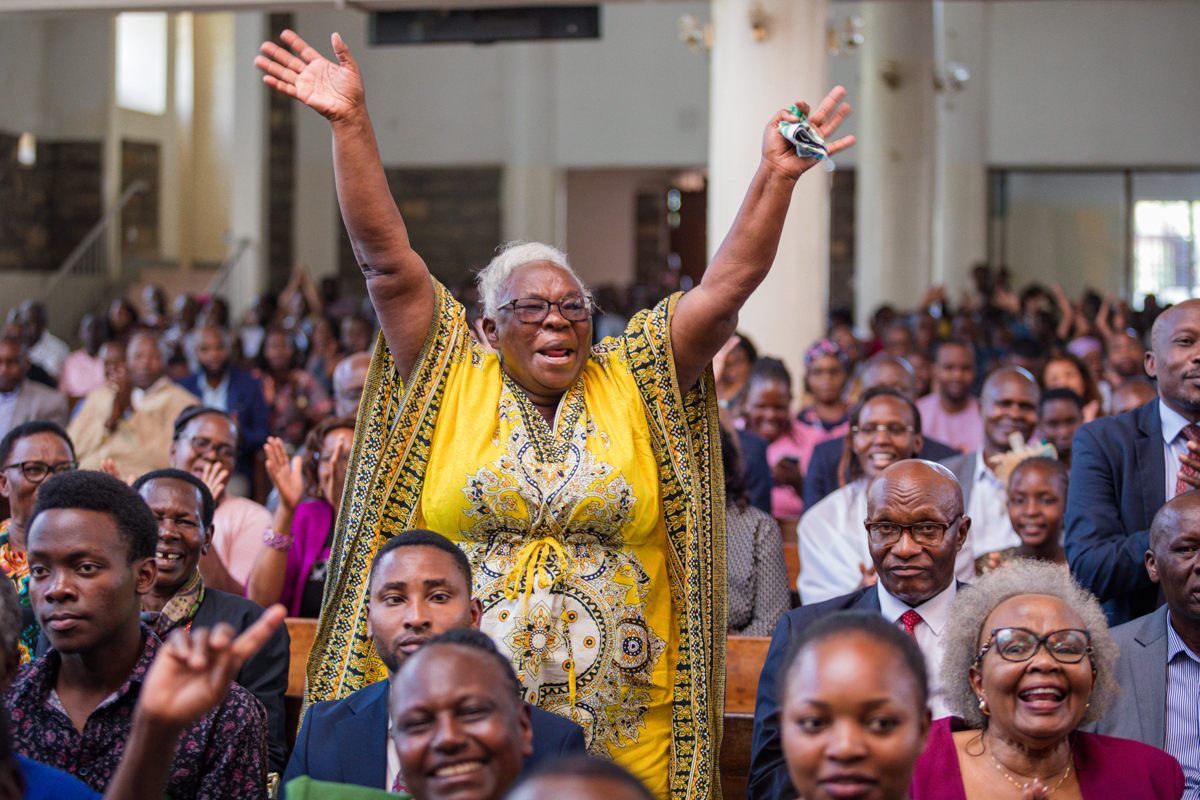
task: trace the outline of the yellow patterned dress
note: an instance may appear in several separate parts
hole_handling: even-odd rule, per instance
[[[383,339],[379,339],[364,396],[347,482],[350,501],[343,503],[334,543],[321,622],[309,664],[307,702],[338,698],[387,675],[364,631],[365,572],[377,547],[397,530],[426,527],[455,539],[473,563],[475,592],[484,606],[482,627],[511,659],[528,701],[581,723],[593,753],[616,759],[644,779],[657,797],[696,800],[720,794],[716,766],[723,708],[725,615],[724,502],[712,376],[708,374],[684,397],[675,384],[669,327],[677,296],[634,318],[624,335],[596,344],[582,376],[561,400],[553,430],[520,390],[503,373],[499,361],[471,340],[462,309],[439,283],[434,323],[405,393]]]

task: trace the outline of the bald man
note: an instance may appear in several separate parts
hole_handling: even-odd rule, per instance
[[[848,463],[846,467],[847,472],[839,482],[838,469],[847,442],[843,436],[819,444],[815,447],[804,478],[804,506],[806,511],[812,508],[825,497],[838,489],[848,481]],[[912,365],[906,359],[880,352],[864,364],[859,379],[859,398],[871,389],[881,387],[893,388],[911,400],[915,400],[916,379]],[[939,461],[956,455],[959,451],[936,439],[925,437],[917,457],[932,461]]]
[[[849,609],[878,612],[913,635],[926,658],[932,691],[930,706],[936,719],[949,713],[940,696],[938,678],[950,607],[960,585],[955,579],[956,560],[972,528],[971,519],[964,514],[963,494],[955,477],[946,467],[932,462],[915,459],[895,463],[880,473],[868,488],[868,509],[864,530],[878,582],[841,597],[787,612],[776,627],[758,685],[748,795],[749,800],[791,800],[798,796],[790,782],[782,750],[776,687],[778,672],[792,642],[807,625],[828,614]]]
[[[1188,300],[1163,311],[1155,320],[1151,335],[1151,348],[1145,355],[1145,372],[1157,380],[1158,400],[1116,416],[1104,417],[1080,427],[1074,439],[1071,482],[1066,511],[1065,549],[1074,575],[1103,602],[1111,625],[1119,624],[1154,611],[1160,593],[1144,569],[1144,555],[1149,548],[1150,525],[1155,513],[1166,501],[1187,490],[1200,486],[1200,448],[1188,436],[1200,438],[1200,393],[1200,300]]]
[[[346,357],[336,365],[332,378],[336,406],[335,413],[339,416],[353,416],[357,415],[371,360],[371,354],[367,352],[358,352]]]
[[[1020,540],[1012,526],[1008,513],[1006,484],[995,474],[992,459],[1011,450],[1010,436],[1017,432],[1025,443],[1031,441],[1037,424],[1040,389],[1031,374],[1021,367],[1009,366],[1000,368],[989,375],[981,391],[980,407],[984,433],[983,445],[979,450],[942,461],[957,477],[966,501],[967,514],[976,522],[960,563],[959,579],[972,580],[974,566],[965,562],[1020,544]]]
[[[1200,788],[1200,750],[1197,746],[1198,725],[1196,703],[1196,687],[1200,681],[1200,572],[1196,571],[1200,553],[1200,492],[1190,491],[1176,497],[1159,510],[1151,525],[1148,550],[1144,554],[1147,577],[1160,586],[1166,603],[1151,613],[1114,628],[1111,635],[1122,653],[1114,669],[1122,691],[1097,728],[1097,732],[1138,741],[1166,750],[1180,762],[1186,781],[1185,797],[1193,797]]]

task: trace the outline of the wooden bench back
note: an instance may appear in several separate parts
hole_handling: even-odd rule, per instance
[[[285,622],[290,638],[290,655],[287,694],[294,694],[303,695],[305,687],[307,660],[314,641],[317,625],[317,619],[301,618],[287,618]]]
[[[771,640],[770,637],[750,637],[730,636],[727,641],[726,662],[726,686],[725,713],[753,713],[759,679]]]

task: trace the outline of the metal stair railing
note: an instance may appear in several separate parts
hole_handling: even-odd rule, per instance
[[[135,180],[126,187],[115,207],[109,210],[88,232],[81,241],[49,279],[42,291],[42,302],[47,301],[54,290],[67,276],[92,277],[107,277],[106,232],[117,220],[125,207],[135,195],[150,188],[145,181]]]
[[[219,267],[205,288],[204,294],[212,297],[222,290],[227,282],[234,268],[239,262],[253,241],[248,237],[243,237],[232,241],[229,254]]]

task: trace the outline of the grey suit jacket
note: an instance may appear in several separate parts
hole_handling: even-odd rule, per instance
[[[36,382],[26,379],[21,385],[13,408],[12,427],[31,421],[42,419],[53,421],[64,427],[68,424],[69,406],[67,397],[59,392]]]
[[[1162,749],[1165,744],[1167,657],[1167,606],[1162,606],[1153,612],[1113,628],[1111,633],[1121,652],[1114,669],[1121,692],[1095,730],[1099,733],[1138,741]]]

